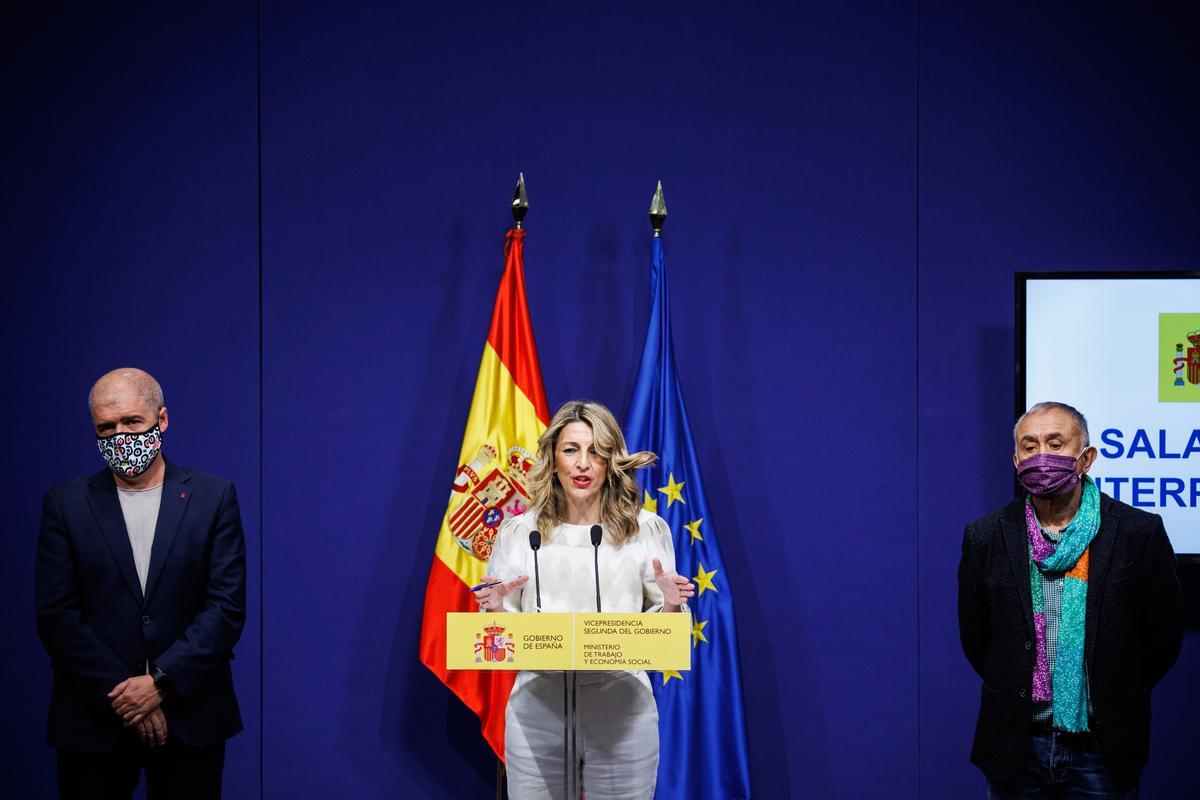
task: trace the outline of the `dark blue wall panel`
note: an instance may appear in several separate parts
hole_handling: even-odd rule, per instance
[[[265,524],[266,793],[347,791],[362,796],[414,792],[432,797],[484,792],[493,774],[472,723],[416,660],[422,592],[458,449],[500,268],[509,192],[520,169],[531,192],[526,253],[530,303],[551,404],[582,395],[625,409],[647,317],[648,200],[662,177],[670,212],[667,233],[678,354],[733,589],[746,668],[753,779],[758,796],[863,797],[885,779],[906,797],[916,795],[915,548],[913,482],[914,456],[914,20],[902,10],[767,7],[737,15],[616,4],[593,10],[541,4],[512,10],[400,9],[383,2],[333,12],[325,4],[268,4],[263,17]],[[866,506],[838,503],[848,477],[879,501]],[[849,737],[859,742],[854,752],[831,744]],[[869,530],[869,548],[848,543]]]
[[[848,440],[902,464],[912,453],[904,419],[914,410],[911,335],[878,371],[887,396],[861,391],[853,363],[863,341],[912,330],[912,87],[910,42],[889,40],[904,16],[867,26],[834,15],[776,11],[735,19],[614,9],[593,13],[531,8],[524,14],[479,15],[465,28],[431,11],[400,15],[385,6],[329,19],[288,6],[264,17],[264,207],[267,548],[285,538],[295,554],[267,565],[267,672],[283,677],[296,664],[296,683],[267,685],[267,786],[281,791],[322,781],[369,790],[422,787],[430,796],[483,786],[480,776],[444,768],[445,743],[428,742],[430,714],[463,750],[471,733],[415,659],[420,598],[498,276],[506,194],[518,169],[525,170],[532,198],[527,246],[530,299],[551,401],[587,395],[624,408],[645,318],[646,205],[656,178],[664,178],[671,214],[668,231],[680,356],[721,527],[738,596],[743,647],[760,655],[747,691],[758,791],[859,795],[878,776],[852,768],[852,756],[823,743],[850,724],[870,729],[862,743],[896,774],[915,776],[912,546],[892,537],[852,568],[867,592],[844,590],[836,571],[809,568],[842,552],[836,527],[912,527],[912,502],[878,513],[832,508],[841,463],[858,455],[836,428],[806,430],[795,421],[847,412],[860,421]],[[309,645],[307,619],[341,619],[330,651],[297,658]],[[843,602],[872,622],[843,632],[830,623],[830,610]],[[865,693],[863,669],[882,660],[898,667]],[[340,502],[309,509],[312,478]],[[823,472],[804,470],[810,452],[831,460]],[[309,768],[271,769],[288,752]],[[295,626],[275,621],[282,608],[297,612]],[[887,492],[892,481],[880,473],[871,489]],[[854,218],[839,216],[829,206],[859,209]],[[413,764],[413,748],[436,757]],[[785,584],[793,601],[777,602]]]
[[[1014,404],[1014,272],[1026,270],[1195,269],[1200,262],[1200,241],[1195,188],[1200,170],[1195,144],[1200,128],[1196,102],[1197,54],[1187,17],[1152,12],[1097,14],[1092,8],[936,3],[922,3],[920,89],[919,462],[921,778],[925,796],[957,797],[983,793],[982,777],[967,761],[978,708],[979,682],[961,654],[955,617],[956,573],[964,524],[1011,499]],[[1200,657],[1200,636],[1189,630],[1180,662],[1155,694],[1152,758],[1144,783],[1145,797],[1183,797],[1185,752],[1200,702],[1194,679]],[[1121,324],[1080,305],[1058,311],[1079,321],[1079,340],[1064,343],[1063,358],[1086,346],[1090,329]],[[1193,595],[1200,587],[1191,573],[1185,589]]]
[[[248,731],[229,747],[226,776],[228,798],[259,796],[259,453],[258,312],[255,21],[253,9],[235,5],[186,9],[146,6],[38,10],[9,18],[5,26],[7,106],[3,230],[4,289],[0,293],[0,335],[4,343],[5,390],[1,400],[12,438],[0,451],[7,512],[0,577],[7,594],[2,607],[5,658],[0,659],[0,675],[9,696],[8,722],[0,727],[0,784],[6,797],[52,796],[54,754],[43,742],[50,683],[49,662],[36,636],[33,614],[33,563],[43,492],[54,484],[104,467],[95,447],[85,399],[93,381],[112,367],[145,367],[163,384],[171,421],[163,451],[176,462],[222,474],[238,484],[250,558],[250,616],[235,660],[235,679]]]

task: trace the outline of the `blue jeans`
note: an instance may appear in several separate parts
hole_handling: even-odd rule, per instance
[[[1096,800],[1137,800],[1138,786],[1118,786],[1107,769],[1104,757],[1096,747],[1090,734],[1069,734],[1058,731],[1035,732],[1030,735],[1030,748],[1023,763],[1012,778],[1004,782],[988,781],[988,800],[1082,800],[1086,798]]]

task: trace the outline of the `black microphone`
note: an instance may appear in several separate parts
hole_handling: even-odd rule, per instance
[[[601,525],[592,525],[590,531],[591,542],[594,548],[594,566],[596,590],[596,602],[597,612],[601,612],[601,603],[600,586],[598,562],[598,549],[601,542],[603,533]]]
[[[532,530],[529,535],[529,544],[534,555],[535,573],[535,589],[537,610],[541,612],[540,583],[540,577],[538,567],[538,552],[541,542],[541,534],[536,530]]]

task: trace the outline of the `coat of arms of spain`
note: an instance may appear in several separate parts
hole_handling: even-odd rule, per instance
[[[521,446],[508,447],[503,464],[496,464],[498,453],[496,448],[486,443],[479,448],[474,459],[458,468],[453,488],[454,493],[464,495],[450,513],[449,526],[455,541],[467,552],[481,561],[487,561],[494,545],[499,527],[504,520],[524,513],[528,506],[529,494],[527,479],[534,462],[533,456]]]

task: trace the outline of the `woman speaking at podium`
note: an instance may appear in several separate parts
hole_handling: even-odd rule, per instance
[[[549,612],[591,612],[598,606],[594,557],[598,557],[599,595],[605,612],[680,612],[694,592],[693,583],[676,574],[671,532],[660,516],[641,509],[640,490],[633,471],[651,465],[657,457],[649,452],[628,453],[623,434],[610,411],[598,403],[571,400],[557,411],[538,443],[539,456],[530,476],[530,510],[501,525],[483,583],[496,583],[475,592],[480,608],[491,611],[537,611],[536,588],[528,577],[535,574],[530,532],[538,531],[541,610]],[[577,745],[574,769],[588,800],[635,800],[653,797],[659,753],[657,709],[646,672],[584,672],[576,674]],[[507,705],[505,747],[509,797],[513,800],[560,800],[564,794],[564,699],[565,673],[521,671],[516,680]],[[593,547],[593,526],[599,526],[599,547]]]

